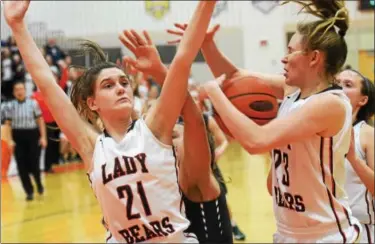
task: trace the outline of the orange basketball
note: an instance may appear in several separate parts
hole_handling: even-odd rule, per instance
[[[241,76],[243,77],[234,78],[224,82],[223,91],[226,96],[236,108],[259,125],[264,125],[276,117],[278,110],[278,104],[275,92],[266,81],[249,76]],[[214,117],[217,123],[226,135],[233,137],[215,110],[214,111]]]

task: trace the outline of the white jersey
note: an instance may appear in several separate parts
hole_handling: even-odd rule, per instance
[[[172,146],[165,145],[155,138],[142,118],[132,124],[123,140],[117,143],[108,135],[104,134],[100,135],[96,142],[93,157],[93,165],[89,172],[89,178],[96,197],[101,207],[105,226],[109,230],[107,241],[112,242],[130,243],[149,242],[171,242],[178,243],[187,242],[184,232],[188,227],[190,223],[185,217],[185,212],[178,183],[178,175],[175,155]]]
[[[307,137],[303,140],[291,143],[284,147],[274,149],[272,153],[273,160],[272,171],[274,212],[277,224],[277,232],[289,241],[293,239],[299,242],[318,242],[322,240],[330,242],[351,242],[359,236],[360,224],[352,216],[344,189],[345,177],[345,158],[350,144],[352,113],[350,102],[342,90],[330,88],[322,92],[334,94],[340,97],[344,103],[346,108],[345,124],[338,134],[332,137],[324,138],[317,135]],[[284,99],[278,111],[278,117],[284,117],[299,109],[319,94],[316,94],[304,99],[299,99],[301,91],[297,91]]]
[[[345,189],[347,192],[349,199],[350,207],[354,216],[363,224],[375,224],[375,213],[374,200],[372,196],[368,191],[366,187],[361,180],[352,167],[349,161],[346,159],[347,181],[346,179]],[[361,121],[354,126],[355,150],[360,159],[366,161],[366,158],[360,142],[360,134],[361,128],[365,123],[365,121]]]

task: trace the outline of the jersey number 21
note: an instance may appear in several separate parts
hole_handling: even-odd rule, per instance
[[[124,185],[117,188],[117,192],[120,199],[127,198],[126,208],[126,212],[128,220],[137,219],[141,217],[140,213],[133,213],[132,209],[134,198],[133,190],[132,189],[130,185]],[[151,211],[149,204],[141,181],[138,181],[136,185],[137,185],[137,192],[143,206],[144,211],[146,215],[146,216],[150,216],[152,214]]]

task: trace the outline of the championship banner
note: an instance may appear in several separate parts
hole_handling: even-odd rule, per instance
[[[146,13],[150,15],[154,18],[158,20],[159,20],[163,19],[166,14],[170,11],[170,1],[161,1],[145,0],[145,9]]]

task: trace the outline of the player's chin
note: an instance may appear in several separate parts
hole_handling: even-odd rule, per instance
[[[112,108],[120,112],[132,112],[133,108],[133,104],[129,102],[124,102],[126,103],[114,104],[116,105]]]
[[[289,77],[289,76],[285,76],[285,84],[289,86],[294,86],[295,85],[293,81],[294,80]]]

